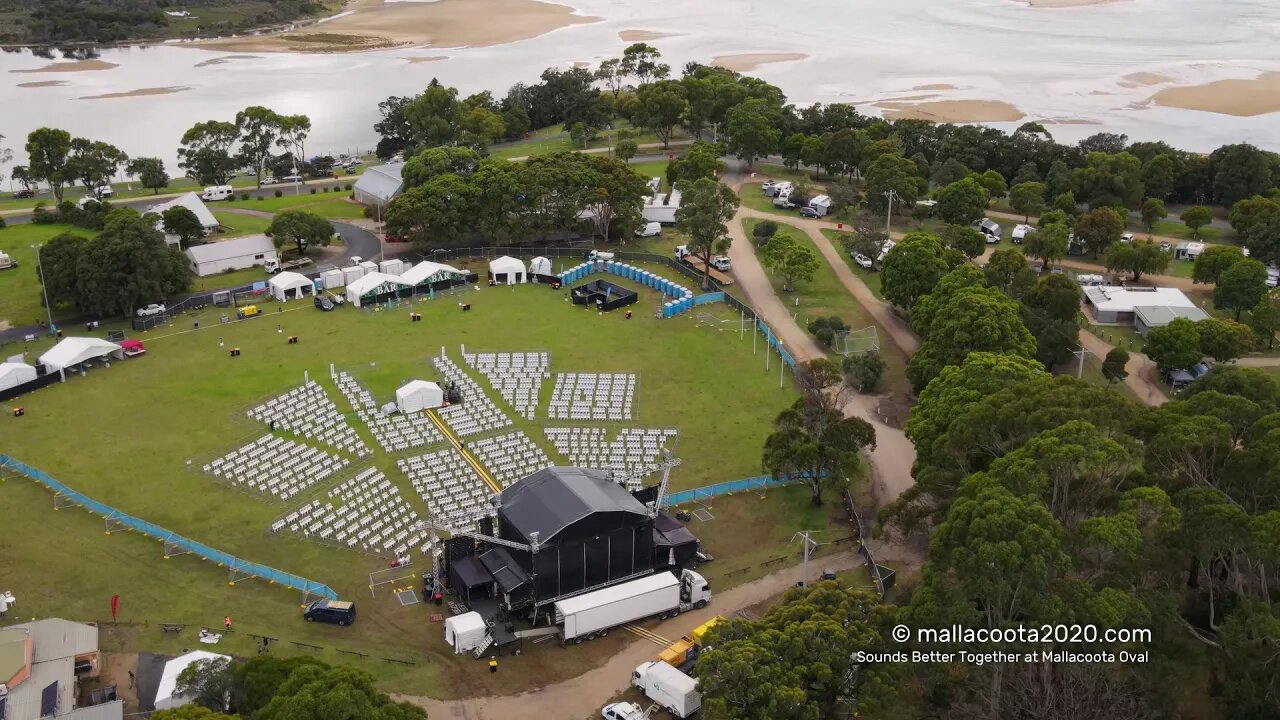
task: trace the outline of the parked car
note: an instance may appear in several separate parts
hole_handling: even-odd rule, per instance
[[[282,182],[287,183],[296,183],[302,181],[302,176],[297,174],[291,174],[281,179]]]
[[[822,213],[817,209],[811,206],[806,206],[801,208],[800,209],[800,215],[804,217],[817,218],[822,216]]]
[[[113,196],[114,192],[113,187],[109,184],[105,184],[97,187],[92,193],[102,198],[109,198]]]
[[[327,297],[323,295],[317,295],[314,299],[314,306],[318,309],[326,312],[334,310],[334,303]]]
[[[1160,250],[1167,252],[1171,250],[1171,244],[1167,241],[1162,241],[1160,245]]]
[[[873,266],[873,261],[866,256],[858,252],[853,252],[852,257],[857,265],[865,269],[870,270]]]
[[[30,189],[21,189],[13,193],[13,199],[28,199],[34,197],[34,192]]]
[[[997,243],[1001,240],[1002,232],[1001,226],[988,218],[984,218],[974,223],[975,228],[981,232],[986,238],[987,244],[992,244]]]
[[[657,222],[648,222],[642,227],[635,230],[634,234],[639,237],[651,237],[661,235],[661,225]]]
[[[354,602],[323,599],[312,602],[305,607],[304,614],[304,619],[309,622],[324,622],[346,626],[350,625],[356,620],[356,608]]]
[[[777,182],[773,180],[766,180],[761,187],[762,192],[770,195],[774,194],[773,190]]]
[[[264,185],[271,184],[275,184],[278,182],[274,176],[268,176],[262,180]]]
[[[153,303],[138,309],[135,314],[139,317],[147,317],[162,314],[167,310],[166,306],[162,304]]]
[[[1124,232],[1121,236],[1119,241],[1122,243],[1127,244],[1134,242],[1135,237],[1134,233],[1128,232]]]

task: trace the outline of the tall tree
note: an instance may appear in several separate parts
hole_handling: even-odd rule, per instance
[[[33,176],[29,166],[22,165],[14,167],[11,172],[11,179],[21,184],[25,190],[34,191],[34,187],[39,179]]]
[[[752,167],[756,159],[776,151],[780,141],[780,133],[777,127],[774,109],[764,99],[752,98],[746,100],[730,109],[727,114],[727,129],[729,136],[728,151],[746,162],[748,167]]]
[[[1266,292],[1267,267],[1253,258],[1243,258],[1232,264],[1219,277],[1214,293],[1214,303],[1217,308],[1235,311],[1235,319],[1238,321],[1243,311],[1255,307]]]
[[[772,236],[763,246],[760,254],[762,263],[782,280],[784,291],[794,290],[797,283],[812,281],[821,263],[812,249],[800,243],[788,233],[779,233]]]
[[[987,190],[971,177],[950,184],[937,191],[935,198],[937,202],[936,211],[939,217],[945,222],[958,225],[967,225],[977,221],[984,217],[989,198]]]
[[[1176,170],[1174,162],[1169,155],[1162,153],[1149,158],[1143,165],[1142,172],[1142,179],[1147,197],[1162,201],[1168,198],[1173,191],[1176,180]]]
[[[1036,274],[1029,266],[1023,253],[1017,247],[1005,250],[997,250],[991,256],[983,271],[988,285],[1000,290],[1010,297],[1016,300],[1025,296],[1037,281]]]
[[[1192,279],[1196,283],[1216,284],[1227,269],[1235,263],[1246,258],[1239,248],[1222,245],[1215,245],[1207,248],[1194,262]]]
[[[469,234],[474,218],[473,202],[475,187],[455,174],[445,174],[434,177],[424,184],[407,190],[390,204],[386,217],[387,233],[407,238],[421,249],[427,249],[460,245]]]
[[[584,207],[591,212],[596,226],[596,232],[608,241],[611,237],[611,228],[616,228],[623,242],[642,224],[641,207],[648,188],[644,178],[618,159],[594,154],[587,159],[593,180]]]
[[[1089,250],[1095,259],[1113,244],[1119,240],[1124,230],[1125,222],[1121,215],[1111,207],[1104,206],[1095,208],[1078,219],[1075,225],[1075,235]]]
[[[860,464],[859,452],[875,448],[875,431],[870,424],[858,417],[845,417],[841,411],[839,399],[829,392],[844,382],[840,369],[823,357],[798,370],[798,375],[820,378],[814,386],[805,388],[804,395],[775,418],[773,432],[765,440],[762,461],[765,470],[775,477],[784,475],[798,478],[810,488],[812,505],[822,505],[822,487],[843,485]]]
[[[865,188],[866,201],[869,208],[878,213],[884,213],[889,209],[890,193],[893,197],[893,208],[901,212],[914,206],[919,192],[919,180],[915,163],[898,153],[885,153],[872,162],[866,173]]]
[[[71,135],[64,130],[44,127],[31,132],[28,137],[25,147],[28,157],[28,174],[32,180],[49,184],[57,205],[63,201],[64,185],[72,178],[67,170],[68,155],[71,149]]]
[[[242,166],[252,168],[255,174],[257,186],[261,188],[263,171],[267,163],[272,158],[271,151],[283,128],[284,118],[268,108],[261,106],[250,106],[237,113],[235,122],[240,143],[239,160]],[[302,162],[306,159],[294,156],[295,163]]]
[[[662,143],[664,149],[668,148],[673,130],[681,121],[688,109],[688,102],[683,85],[677,80],[665,80],[643,85],[636,90],[636,112],[632,119],[633,124],[652,130]]]
[[[1276,184],[1274,162],[1267,153],[1252,145],[1246,144],[1221,146],[1210,155],[1213,200],[1223,206],[1230,207],[1240,200],[1264,193]]]
[[[1111,272],[1130,272],[1134,282],[1138,282],[1145,273],[1157,274],[1164,271],[1172,259],[1172,255],[1151,241],[1142,242],[1120,243],[1113,244],[1107,249],[1105,257],[1105,267]]]
[[[162,234],[133,210],[122,208],[108,213],[104,219],[103,230],[84,246],[78,257],[76,269],[78,306],[90,313],[108,316],[120,314],[129,315],[137,308],[189,290],[192,274],[183,254],[166,244]]]
[[[304,718],[360,718],[364,720],[425,720],[426,714],[423,709],[407,702],[393,702],[386,694],[376,691],[373,677],[364,671],[348,667],[329,668],[318,665],[304,665],[292,671],[287,679],[279,687],[275,696],[254,715],[255,720],[300,720]]]
[[[595,73],[595,78],[600,82],[611,92],[615,103],[626,81],[627,75],[622,66],[622,58],[610,58],[601,62]]]
[[[70,154],[66,161],[65,172],[79,181],[84,185],[87,194],[97,199],[101,199],[101,188],[108,183],[123,164],[129,160],[126,154],[108,143],[80,138],[74,138],[70,144]]]
[[[620,69],[627,76],[634,76],[644,85],[652,79],[663,79],[667,77],[670,71],[669,66],[660,63],[661,53],[654,47],[642,42],[637,42],[627,47],[624,51],[620,61]]]
[[[1269,350],[1274,348],[1276,331],[1280,331],[1280,295],[1273,291],[1265,294],[1250,311],[1248,323],[1255,333],[1259,342],[1265,342]]]
[[[1130,358],[1128,351],[1123,348],[1117,347],[1111,349],[1104,358],[1102,365],[1102,372],[1104,376],[1108,381],[1113,383],[1118,382],[1124,379],[1128,376],[1127,365]]]
[[[299,257],[304,257],[307,247],[323,247],[329,244],[334,233],[332,224],[323,217],[303,210],[287,210],[276,215],[265,232],[271,237],[276,247],[280,248],[287,242],[294,243]]]
[[[723,168],[724,164],[720,159],[723,153],[723,148],[719,145],[696,140],[686,153],[673,161],[670,166],[669,179],[673,181],[677,186],[682,187],[703,178],[715,179]]]
[[[1157,198],[1149,197],[1143,201],[1141,209],[1141,215],[1143,227],[1150,233],[1153,232],[1155,225],[1169,215],[1167,210],[1163,201]]]
[[[234,675],[230,660],[226,658],[199,659],[184,668],[177,678],[174,693],[190,698],[191,704],[219,713],[233,710],[231,703],[231,693],[234,680]]]
[[[759,620],[735,619],[718,624],[708,636],[708,650],[700,655],[697,666],[705,717],[744,720],[801,720],[838,717],[842,703],[851,705],[869,714],[891,707],[896,694],[891,667],[883,664],[859,666],[854,662],[859,652],[880,653],[890,650],[884,636],[892,610],[863,589],[844,589],[834,582],[823,582],[812,587],[792,589]]]
[[[215,121],[200,122],[187,130],[181,138],[181,145],[178,150],[179,167],[201,184],[210,185],[224,185],[238,164],[230,153],[239,136],[239,131],[235,123]]]
[[[152,189],[154,194],[158,194],[159,190],[167,187],[170,180],[163,163],[159,158],[139,157],[131,160],[126,167],[126,172],[130,175],[137,176],[144,188]]]
[[[1201,360],[1199,333],[1195,323],[1185,318],[1177,318],[1164,327],[1151,329],[1147,335],[1143,350],[1160,369],[1164,371],[1190,368]]]
[[[714,179],[702,178],[688,185],[682,196],[682,203],[675,216],[677,229],[688,237],[687,250],[704,263],[703,288],[709,288],[709,275],[713,257],[727,252],[733,239],[729,234],[727,224],[734,216],[739,205],[739,198],[731,189]]]
[[[962,252],[970,261],[982,255],[986,247],[986,236],[972,227],[959,225],[946,225],[941,232],[941,238],[947,247]]]
[[[1192,232],[1193,239],[1199,239],[1199,229],[1209,224],[1212,220],[1212,210],[1206,206],[1201,205],[1188,208],[1182,211],[1181,218],[1183,222]]]
[[[413,129],[404,111],[414,98],[391,96],[378,105],[381,118],[373,127],[380,137],[375,150],[377,157],[387,160],[399,153],[409,150],[413,145]]]
[[[1196,322],[1200,343],[1199,347],[1202,354],[1212,357],[1219,362],[1228,362],[1244,355],[1253,348],[1255,337],[1249,327],[1239,322],[1210,317]]]
[[[1042,272],[1050,272],[1052,265],[1067,256],[1069,249],[1069,230],[1062,224],[1054,223],[1028,235],[1024,240],[1024,250],[1028,256],[1041,258],[1042,262]]]
[[[311,120],[306,115],[298,114],[299,115],[278,116],[276,145],[292,155],[295,160],[300,164],[308,161],[305,151],[305,142],[312,128]]]
[[[180,249],[185,250],[193,243],[204,236],[205,230],[201,222],[194,212],[187,208],[179,205],[166,209],[161,215],[161,221],[164,232],[178,237]]]
[[[477,169],[481,161],[480,155],[471,147],[449,146],[436,146],[427,148],[407,160],[401,171],[402,178],[406,187],[420,186],[441,175],[451,174],[464,178],[470,177]]]
[[[948,269],[941,240],[938,236],[925,233],[910,233],[889,251],[882,265],[881,278],[884,297],[895,306],[909,310],[923,296],[929,294]]]
[[[1254,196],[1237,201],[1231,208],[1229,214],[1229,221],[1232,228],[1238,235],[1247,236],[1254,226],[1280,213],[1280,202],[1263,196]]]
[[[984,351],[1034,357],[1036,350],[1035,340],[1020,318],[1019,304],[993,288],[971,287],[959,291],[948,302],[937,309],[919,350],[910,360],[907,373],[915,391],[920,392],[946,366],[960,364],[971,351]]]
[[[1141,160],[1126,152],[1109,153],[1091,152],[1087,157],[1085,166],[1074,171],[1075,195],[1092,209],[1105,207],[1127,209],[1134,208],[1145,195],[1142,177],[1143,171]]]
[[[1039,215],[1045,209],[1045,197],[1046,189],[1043,183],[1033,181],[1016,184],[1010,189],[1010,206],[1017,212],[1024,214],[1024,223],[1029,223],[1029,217],[1033,214]]]

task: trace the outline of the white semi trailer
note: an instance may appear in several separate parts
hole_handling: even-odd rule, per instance
[[[651,661],[638,666],[633,673],[632,684],[643,692],[650,699],[657,703],[672,715],[678,718],[687,718],[701,707],[701,698],[697,685],[697,681],[667,663],[660,661]]]
[[[687,569],[682,571],[679,580],[672,572],[664,572],[555,602],[554,606],[556,623],[561,629],[562,643],[580,643],[586,640],[605,635],[614,627],[653,617],[664,619],[672,617],[690,609],[704,608],[711,600],[711,591],[705,578],[698,573]]]

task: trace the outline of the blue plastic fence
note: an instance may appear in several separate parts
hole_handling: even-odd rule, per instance
[[[7,455],[0,454],[0,467],[9,468],[45,486],[59,495],[90,511],[122,526],[208,560],[228,567],[233,578],[253,577],[301,591],[309,595],[337,600],[336,592],[324,584],[266,566],[241,559],[198,542],[191,540],[159,526],[132,516],[81,494],[37,469],[28,466]]]
[[[734,493],[784,486],[793,483],[795,479],[785,478],[774,478],[770,476],[759,476],[737,480],[728,481],[698,488],[668,494],[664,500],[663,506],[668,507]]]
[[[589,275],[599,272],[615,275],[637,282],[646,287],[660,291],[663,295],[676,298],[663,303],[662,315],[665,319],[691,310],[695,303],[692,291],[685,287],[653,273],[625,263],[610,260],[582,263],[557,275],[562,284],[571,284]]]
[[[713,292],[704,294],[694,297],[693,302],[694,306],[698,306],[709,303],[716,302],[724,302],[725,298],[725,292]]]
[[[793,371],[796,366],[796,362],[792,356],[788,353],[782,345],[780,338],[778,338],[763,320],[757,319],[758,328],[763,332],[767,342],[779,352],[781,358]]]

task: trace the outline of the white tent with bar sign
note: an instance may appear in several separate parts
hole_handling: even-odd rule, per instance
[[[389,295],[410,287],[408,283],[399,277],[378,272],[371,272],[348,284],[346,291],[347,301],[356,307],[375,301],[380,296]]]
[[[453,280],[461,280],[465,278],[465,273],[451,266],[429,261],[422,261],[413,266],[399,276],[401,280],[413,287],[418,287]]]

